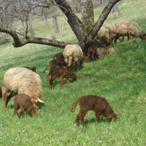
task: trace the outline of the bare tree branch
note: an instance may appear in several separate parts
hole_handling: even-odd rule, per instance
[[[14,40],[14,44],[13,42],[14,47],[20,47],[29,43],[41,44],[45,45],[49,45],[57,47],[63,48],[68,44],[70,43],[67,43],[54,40],[50,40],[45,38],[31,37],[24,38],[20,39],[16,32],[12,30],[9,30],[4,28],[0,28],[0,32],[3,32],[8,34],[11,35]]]

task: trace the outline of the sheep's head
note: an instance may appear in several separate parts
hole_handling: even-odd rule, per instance
[[[31,106],[33,107],[29,109],[31,110],[29,110],[31,115],[34,116],[36,115],[36,112],[37,108],[33,106]]]
[[[140,35],[140,39],[144,41],[146,41],[146,34],[145,34],[141,36]]]
[[[107,117],[109,121],[110,120],[111,122],[112,119],[117,120],[118,119],[118,115],[120,114],[113,113],[111,114]]]

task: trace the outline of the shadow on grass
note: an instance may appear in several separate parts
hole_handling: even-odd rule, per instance
[[[93,124],[98,125],[98,124],[104,122],[104,123],[108,123],[112,122],[107,119],[102,117],[100,117],[99,122],[98,120],[97,124],[95,122],[95,118],[90,119],[86,119],[84,120],[85,126],[86,126],[91,123]],[[82,125],[81,122],[80,120],[80,125]],[[76,120],[73,122],[76,123]]]

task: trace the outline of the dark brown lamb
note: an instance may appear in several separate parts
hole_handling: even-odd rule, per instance
[[[97,54],[97,50],[94,46],[90,46],[87,51],[87,58],[89,59],[91,56],[92,60],[93,61],[97,60],[97,56],[98,58]]]
[[[35,116],[36,114],[36,107],[34,107],[31,101],[29,96],[25,94],[17,94],[14,99],[14,111],[13,115],[17,115],[19,118],[24,111],[24,117],[26,115],[26,111],[29,111],[32,116]],[[17,110],[20,108],[19,114],[17,114]]]
[[[50,71],[48,75],[47,74],[47,79],[49,82],[49,88],[53,87],[52,86],[53,81],[58,77],[61,77],[62,78],[61,83],[61,88],[63,86],[63,82],[64,78],[67,78],[67,85],[69,82],[69,78],[73,79],[74,80],[78,79],[77,78],[77,77],[74,73],[70,72],[67,68],[59,67],[61,68],[56,68]],[[51,75],[51,79],[49,79],[49,75]]]
[[[62,58],[64,59],[63,52],[61,52],[57,53],[57,54],[53,56],[53,59]]]
[[[77,126],[79,126],[79,121],[81,120],[82,125],[85,126],[84,121],[84,117],[89,110],[91,110],[95,111],[95,114],[96,118],[95,123],[97,123],[99,119],[100,115],[101,115],[108,118],[111,121],[113,117],[115,120],[118,118],[118,114],[115,114],[113,110],[110,106],[108,102],[105,98],[96,96],[94,95],[86,95],[84,96],[83,96],[76,100],[72,105],[71,111],[74,112],[75,110],[75,108],[78,102],[79,102],[80,107],[80,111],[77,116],[76,123]]]
[[[54,59],[50,61],[50,65],[48,66],[50,66],[49,71],[50,71],[56,67],[57,65],[61,67],[66,66],[66,61],[65,63],[64,58],[57,58],[55,59]]]

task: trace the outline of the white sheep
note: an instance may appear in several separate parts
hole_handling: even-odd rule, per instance
[[[10,69],[9,69],[5,74],[3,78],[3,86],[2,91],[3,97],[4,103],[5,101],[4,110],[5,110],[9,101],[14,95],[24,93],[22,94],[27,94],[30,98],[33,105],[37,107],[36,104],[37,103],[39,102],[44,103],[40,98],[42,95],[42,88],[40,76],[36,73],[30,70],[30,69],[19,67],[15,67]]]
[[[67,67],[70,67],[72,64],[73,68],[75,64],[76,66],[76,67],[80,65],[82,61],[83,57],[83,52],[79,45],[77,44],[70,44],[68,45],[64,48],[63,55],[65,59],[65,61],[67,65]]]
[[[99,42],[106,46],[111,45],[113,41],[113,40],[117,35],[116,31],[115,30],[115,26],[114,25],[104,24],[100,29],[96,36],[97,39],[98,37]],[[121,42],[122,41],[122,37],[118,37],[117,40],[118,38]]]
[[[107,24],[102,26],[99,31],[96,37],[98,38],[101,43],[104,42],[104,45],[109,44],[110,44],[114,41],[115,45],[118,38],[121,42],[124,40],[124,36],[128,36],[127,41],[130,41],[132,35],[132,37],[138,37],[142,40],[145,41],[146,39],[146,31],[145,31],[142,29],[141,28],[136,22],[130,21],[118,21],[120,22],[116,22],[111,25],[109,25]]]
[[[142,40],[146,40],[146,32],[142,29],[141,28],[136,22],[130,21],[119,21],[121,22],[117,22],[113,23],[111,27],[113,29],[110,32],[110,37],[113,41],[114,38],[115,45],[117,40],[120,37],[122,37],[122,42],[125,35],[126,37],[127,35],[127,41],[130,41],[132,35],[132,37],[138,37],[142,39]]]

